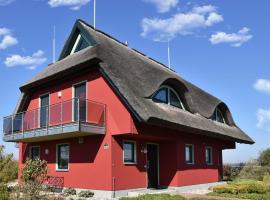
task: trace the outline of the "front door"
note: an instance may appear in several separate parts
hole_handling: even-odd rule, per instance
[[[86,82],[84,82],[79,84],[78,84],[74,86],[74,121],[79,121],[77,120],[84,122],[86,121]]]
[[[158,145],[154,144],[147,144],[147,170],[148,184],[148,188],[158,188],[158,178],[159,174],[158,169],[159,162],[158,153]]]
[[[47,127],[49,118],[49,94],[47,94],[40,97],[40,128],[44,128]]]

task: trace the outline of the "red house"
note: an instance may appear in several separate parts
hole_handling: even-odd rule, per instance
[[[134,189],[145,188],[177,187],[191,185],[217,182],[222,179],[222,149],[235,149],[235,143],[254,144],[253,140],[249,137],[236,125],[228,108],[225,103],[185,80],[176,73],[162,64],[131,48],[103,32],[95,29],[81,20],[77,20],[57,62],[48,66],[45,70],[20,87],[21,95],[14,115],[4,118],[4,141],[19,143],[19,168],[21,169],[27,157],[45,159],[48,163],[50,176],[61,178],[64,187],[70,187],[80,189],[89,189],[95,192],[95,195],[107,197],[125,195]]]

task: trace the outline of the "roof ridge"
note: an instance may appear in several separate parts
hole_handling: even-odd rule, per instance
[[[132,48],[128,46],[123,42],[114,37],[103,31],[99,29],[93,27],[93,26],[81,19],[79,19],[77,20],[83,23],[87,26],[94,30],[95,31],[104,35],[108,37],[118,43],[138,54],[141,56],[142,56],[156,63],[162,67],[163,67],[177,74],[176,70],[175,70],[172,68],[170,68],[165,64],[151,57],[150,57],[141,51],[138,50],[134,48]]]

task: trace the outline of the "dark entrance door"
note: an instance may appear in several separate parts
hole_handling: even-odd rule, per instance
[[[158,145],[154,144],[147,144],[147,166],[148,184],[148,188],[158,188],[158,175],[159,177],[158,171],[158,167],[159,163],[158,158]]]
[[[40,128],[44,128],[48,125],[49,115],[49,94],[47,94],[40,97]]]
[[[85,82],[74,86],[74,121],[78,121],[78,117],[80,121],[85,122],[86,120],[86,84]]]

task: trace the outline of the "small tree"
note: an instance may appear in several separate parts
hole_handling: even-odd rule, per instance
[[[261,166],[269,166],[270,168],[270,148],[267,149],[261,152],[259,156],[258,161]]]
[[[22,191],[25,195],[24,198],[27,199],[31,200],[40,199],[40,193],[42,189],[42,184],[47,177],[48,170],[47,163],[46,161],[37,159],[38,160],[35,160],[27,159],[24,167],[22,171],[22,180],[24,181],[22,189]]]
[[[0,183],[6,183],[13,180],[17,179],[18,173],[18,162],[13,159],[13,154],[5,154],[4,149],[6,148],[2,145],[0,145]]]

